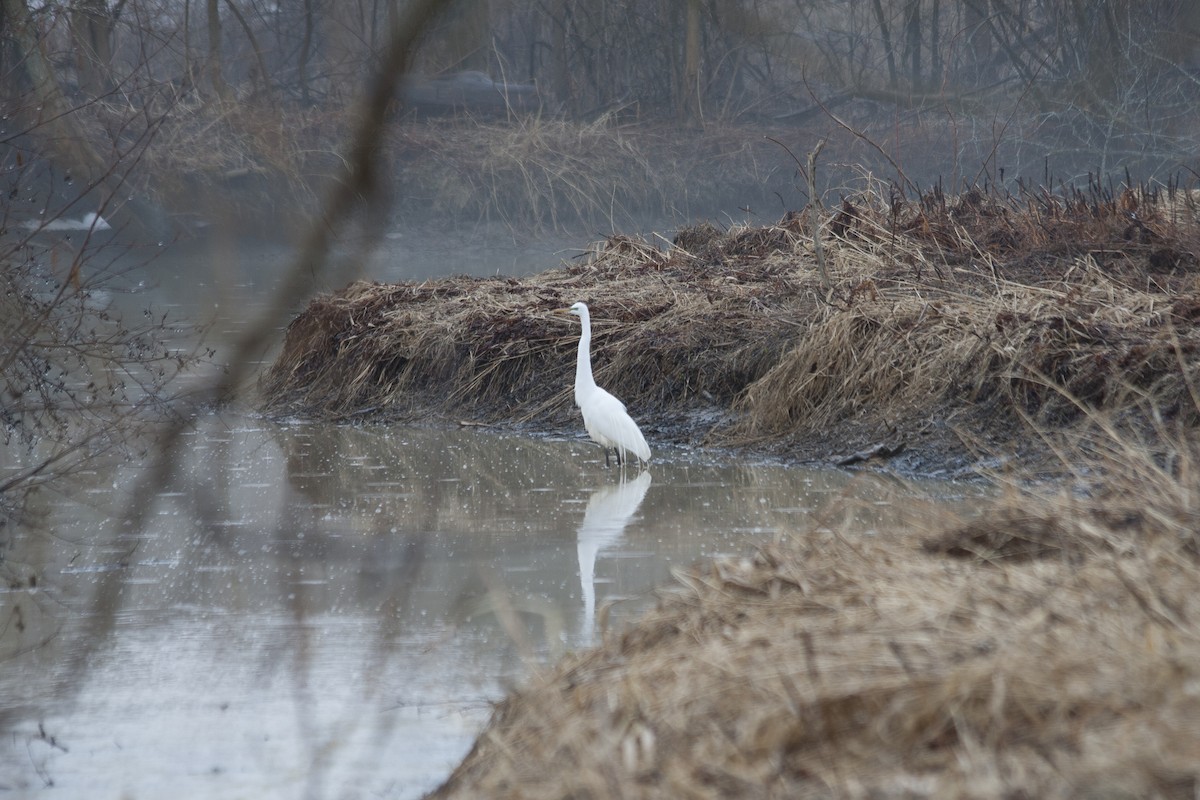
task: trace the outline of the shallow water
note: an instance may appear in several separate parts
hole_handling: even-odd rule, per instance
[[[74,477],[69,497],[44,491],[33,498],[34,525],[0,532],[0,647],[0,790],[98,798],[218,797],[417,797],[437,785],[466,752],[496,699],[565,652],[594,643],[601,623],[619,627],[653,602],[652,588],[668,581],[672,569],[718,553],[748,553],[754,542],[855,517],[864,531],[886,530],[896,499],[931,493],[936,504],[955,503],[978,493],[974,486],[916,484],[875,475],[801,469],[658,445],[649,471],[606,470],[600,448],[585,441],[530,437],[478,428],[438,429],[279,424],[232,414],[206,418],[185,438],[175,469],[158,480],[140,528],[123,521],[145,467],[115,463]],[[215,244],[152,260],[137,251],[89,264],[119,276],[110,299],[115,312],[169,309],[173,319],[210,321],[209,342],[220,350],[267,299],[291,255],[281,247]],[[353,276],[395,281],[444,274],[525,273],[553,267],[566,253],[561,243],[445,248],[398,233],[361,265],[350,251],[325,283],[335,287]]]
[[[82,501],[42,497],[45,531],[24,533],[13,549],[0,633],[0,721],[0,786],[23,791],[51,786],[70,797],[418,797],[445,777],[485,722],[491,702],[566,651],[594,642],[599,617],[617,626],[653,602],[649,589],[668,580],[671,569],[717,553],[746,553],[751,543],[859,514],[867,528],[885,525],[892,498],[932,489],[948,502],[976,491],[968,486],[917,487],[874,476],[712,460],[703,453],[667,449],[646,473],[605,469],[600,449],[582,440],[540,439],[483,430],[277,425],[243,417],[212,418],[190,437],[176,472],[157,490],[144,530],[122,532],[120,498],[141,476],[130,466],[83,476]]]

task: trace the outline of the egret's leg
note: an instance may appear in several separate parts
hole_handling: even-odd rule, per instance
[[[609,449],[606,447],[604,447],[605,458],[606,468],[610,467],[609,456]]]

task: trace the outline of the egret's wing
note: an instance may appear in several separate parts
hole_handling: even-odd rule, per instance
[[[603,446],[616,448],[633,453],[644,461],[650,460],[650,450],[641,431],[627,412],[623,403],[613,395],[596,386],[595,391],[585,398],[586,402],[580,406],[589,435]]]

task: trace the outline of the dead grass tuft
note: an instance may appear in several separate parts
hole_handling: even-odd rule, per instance
[[[1048,514],[1035,514],[1015,509],[1004,509],[993,518],[974,520],[945,531],[923,542],[924,551],[988,563],[999,561],[1017,561],[1054,557],[1078,557],[1081,538],[1076,526],[1056,515]]]

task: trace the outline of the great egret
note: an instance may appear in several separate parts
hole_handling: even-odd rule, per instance
[[[621,401],[595,383],[592,371],[590,352],[591,328],[589,310],[585,303],[577,302],[567,309],[559,309],[557,313],[567,313],[580,317],[582,328],[578,349],[574,392],[576,405],[581,409],[585,427],[590,437],[604,448],[606,463],[608,467],[610,448],[614,451],[619,465],[627,461],[626,453],[632,453],[643,462],[649,462],[651,453],[643,435]]]

